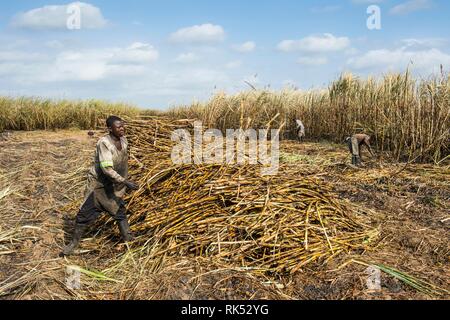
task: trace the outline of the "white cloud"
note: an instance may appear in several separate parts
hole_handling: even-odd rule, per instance
[[[401,41],[405,46],[410,47],[428,47],[426,48],[440,47],[445,45],[449,43],[447,39],[439,38],[424,38],[420,39],[410,38],[409,39],[405,39]]]
[[[353,47],[351,47],[347,49],[344,52],[344,54],[347,56],[353,56],[359,53],[360,52],[357,48]]]
[[[0,59],[10,57],[9,61],[18,63],[20,67],[16,68],[16,72],[11,74],[11,77],[19,82],[52,82],[75,81],[94,81],[123,76],[138,77],[144,73],[146,67],[159,58],[159,52],[148,44],[138,42],[124,48],[119,47],[99,49],[63,51],[51,57],[34,62],[38,58],[44,56],[39,54],[31,55],[27,53],[20,54],[18,53],[0,54]],[[2,67],[4,73],[11,68],[11,64],[0,63],[0,70]],[[34,57],[35,60],[29,60]]]
[[[285,52],[297,51],[312,52],[327,52],[340,51],[345,49],[350,46],[350,42],[349,38],[345,37],[336,37],[333,35],[328,33],[324,33],[326,34],[315,36],[309,36],[305,38],[298,40],[284,40],[278,44],[278,49]]]
[[[56,40],[50,40],[46,42],[45,41],[45,46],[52,49],[60,49],[64,48],[64,44],[60,41]]]
[[[255,42],[251,41],[249,41],[244,43],[236,45],[233,46],[233,49],[238,52],[245,53],[251,52],[255,50],[256,46]]]
[[[7,83],[11,83],[13,82],[16,87],[18,83],[33,82],[38,76],[48,70],[48,68],[44,68],[41,66],[48,66],[45,64],[39,64],[34,61],[25,61],[5,61],[0,64],[0,76],[5,78],[0,80],[7,80]]]
[[[238,60],[234,61],[232,61],[226,64],[226,68],[229,69],[233,69],[238,68],[242,65],[242,61]]]
[[[423,10],[431,8],[431,7],[433,3],[431,0],[412,0],[405,2],[393,7],[390,11],[391,14],[398,15],[403,15],[408,14],[412,12]]]
[[[194,53],[191,52],[187,53],[183,53],[179,55],[178,56],[175,60],[175,62],[180,63],[190,63],[198,61],[199,61],[200,58]]]
[[[197,25],[180,29],[174,33],[170,35],[169,41],[176,43],[200,44],[217,43],[223,41],[225,37],[225,32],[223,28],[218,25],[206,24]]]
[[[11,34],[6,35],[0,33],[0,46],[1,50],[12,50],[23,49],[23,48],[28,46],[32,42],[31,39],[24,39],[18,38],[15,36]]]
[[[46,59],[46,55],[38,53],[27,53],[19,51],[0,51],[0,61],[1,63],[10,62],[28,62],[45,60]]]
[[[221,70],[210,69],[202,68],[190,68],[188,69],[182,71],[184,72],[175,72],[167,74],[163,79],[162,82],[163,85],[169,88],[188,89],[193,89],[212,88],[214,85],[221,84],[228,81],[228,76]]]
[[[113,100],[122,100],[139,103],[143,106],[148,106],[148,102],[159,101],[155,107],[164,107],[168,101],[190,103],[193,98],[206,99],[216,88],[225,89],[230,88],[241,80],[241,75],[230,75],[226,66],[226,62],[219,63],[206,60],[201,65],[181,64],[172,69],[165,64],[153,63],[159,56],[158,52],[150,45],[137,42],[128,46],[108,48],[74,49],[57,52],[53,50],[32,56],[29,51],[0,50],[0,86],[2,91],[12,95],[21,94],[61,98],[94,98]],[[193,57],[187,53],[185,57]]]
[[[53,66],[48,71],[46,77],[39,80],[43,81],[92,81],[99,80],[105,77],[108,69],[107,62],[109,55],[105,53],[91,51],[93,52],[66,52],[59,54]]]
[[[100,9],[88,3],[78,2],[74,2],[66,5],[49,5],[31,10],[26,12],[19,13],[13,17],[11,24],[13,27],[31,29],[67,29],[67,21],[71,14],[67,12],[68,7],[74,5],[80,7],[81,19],[80,17],[81,28],[94,29],[105,27],[107,23],[102,14]]]
[[[328,63],[328,59],[325,57],[301,57],[297,60],[299,64],[313,66],[319,66],[324,65]]]
[[[359,57],[355,57],[348,59],[347,64],[354,68],[362,70],[373,69],[378,72],[385,71],[399,71],[403,70],[412,62],[415,69],[429,73],[430,73],[439,68],[440,64],[444,65],[446,67],[450,67],[450,55],[443,52],[435,48],[431,49],[416,51],[408,50],[407,47],[393,50],[383,49],[370,51]]]
[[[122,48],[116,48],[111,50],[112,57],[110,62],[116,63],[129,64],[141,64],[150,63],[156,61],[159,57],[159,53],[154,47],[149,44],[137,42],[132,44],[128,47],[124,49]]]

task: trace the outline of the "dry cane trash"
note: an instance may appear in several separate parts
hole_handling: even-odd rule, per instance
[[[277,176],[261,176],[257,165],[188,165],[174,166],[169,158],[172,148],[171,133],[175,128],[189,128],[193,122],[187,120],[175,121],[159,118],[131,121],[127,127],[131,153],[130,170],[132,179],[140,183],[141,189],[127,198],[131,227],[138,239],[131,246],[144,246],[151,257],[166,255],[173,256],[200,256],[214,259],[218,262],[258,273],[293,273],[309,263],[334,257],[340,253],[367,249],[377,234],[377,230],[363,223],[357,211],[335,195],[328,184],[316,177],[295,175],[282,165]],[[100,220],[99,225],[106,222]],[[113,232],[115,228],[107,228]]]

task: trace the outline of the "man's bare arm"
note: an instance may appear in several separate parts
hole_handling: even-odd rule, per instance
[[[365,138],[364,143],[367,147],[372,157],[374,157],[374,153],[373,152],[370,144],[370,140],[369,139],[366,139]]]

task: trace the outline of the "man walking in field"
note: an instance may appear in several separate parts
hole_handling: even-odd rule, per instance
[[[365,145],[368,149],[372,157],[374,156],[374,155],[371,148],[370,141],[370,136],[369,136],[365,134],[356,134],[351,137],[346,137],[345,141],[348,145],[349,149],[352,154],[352,164],[356,166],[360,166],[361,164],[361,147]]]
[[[75,228],[71,243],[64,248],[62,254],[69,255],[79,246],[80,241],[89,225],[96,220],[99,215],[106,210],[116,221],[123,239],[126,243],[132,239],[126,214],[125,204],[122,199],[125,194],[127,188],[131,190],[137,190],[138,186],[134,183],[127,180],[128,176],[128,143],[125,137],[125,131],[124,122],[119,118],[115,116],[110,116],[106,122],[109,133],[98,141],[95,154],[95,163],[89,172],[88,177],[88,185],[85,196],[85,199],[77,215]]]
[[[303,141],[303,140],[305,136],[305,129],[304,125],[302,121],[298,119],[295,120],[296,126],[296,135],[299,140],[299,141]]]

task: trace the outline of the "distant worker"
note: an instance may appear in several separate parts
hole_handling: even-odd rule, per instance
[[[0,141],[6,141],[12,136],[12,132],[10,131],[3,131],[5,132],[1,132],[0,135]]]
[[[365,134],[356,134],[351,137],[346,137],[345,141],[348,145],[350,152],[352,155],[352,164],[357,166],[361,165],[361,147],[365,145],[368,149],[372,157],[374,156],[374,155],[371,148],[370,141],[370,136],[369,136]]]
[[[298,119],[295,120],[296,126],[296,137],[300,140],[298,141],[303,141],[303,140],[305,136],[305,129],[304,125],[302,121]]]
[[[134,183],[128,180],[128,143],[125,137],[125,129],[124,122],[118,117],[112,116],[107,119],[106,123],[110,133],[98,140],[95,155],[95,163],[89,172],[88,177],[88,185],[85,196],[86,197],[77,215],[75,229],[72,237],[72,241],[63,249],[62,255],[70,255],[79,245],[80,241],[89,225],[94,222],[101,213],[105,211],[109,213],[117,223],[122,237],[125,242],[131,241],[133,239],[129,229],[129,225],[126,214],[125,202],[122,199],[125,194],[127,188],[131,190],[137,190],[138,186]]]

